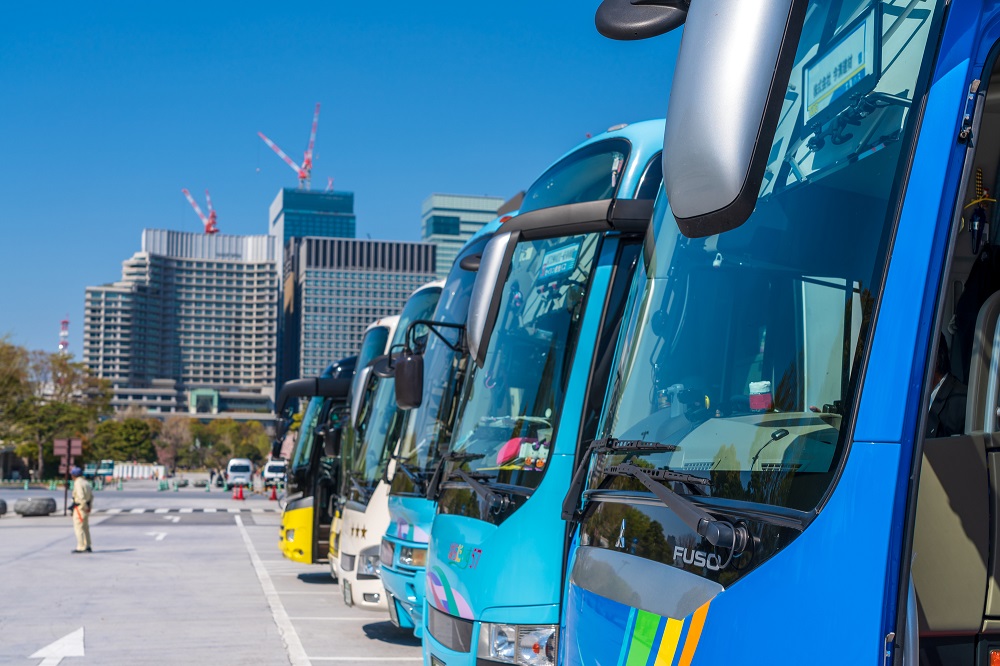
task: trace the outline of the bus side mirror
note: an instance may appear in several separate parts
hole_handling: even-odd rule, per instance
[[[493,236],[484,249],[470,299],[466,333],[470,354],[479,367],[484,367],[485,355],[498,313],[500,302],[498,291],[506,278],[519,234],[511,232],[502,232]]]
[[[672,84],[665,127],[663,158],[664,185],[669,205],[681,232],[688,237],[704,237],[740,227],[756,207],[806,12],[807,0],[770,0],[761,3],[742,0],[693,1],[688,10]]]
[[[357,371],[353,382],[351,400],[350,412],[351,424],[356,426],[359,418],[363,398],[367,392],[370,375],[372,374],[372,366],[369,365]]]
[[[595,23],[599,32],[606,37],[619,40],[637,40],[657,36],[673,30],[684,23],[690,0],[604,0],[598,8],[595,18]]]
[[[404,410],[418,408],[422,402],[423,376],[423,358],[421,354],[404,352],[396,359],[395,382],[395,394],[397,406]]]

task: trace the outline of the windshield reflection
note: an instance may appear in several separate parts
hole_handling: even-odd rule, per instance
[[[710,238],[688,239],[679,232],[661,190],[644,254],[645,273],[638,273],[625,336],[620,351],[621,364],[609,390],[602,436],[671,444],[669,452],[604,456],[590,480],[591,487],[643,490],[641,483],[626,477],[602,477],[600,467],[628,459],[637,465],[692,473],[711,480],[710,496],[810,511],[821,500],[847,447],[842,425],[850,409],[887,251],[897,197],[915,117],[910,111],[934,10],[932,2],[908,15],[885,3],[849,1],[811,4],[760,197],[752,217],[741,227]]]
[[[462,468],[484,474],[499,482],[530,488],[536,487],[545,469],[558,421],[557,406],[561,405],[577,339],[586,290],[595,260],[600,234],[590,234],[520,243],[514,253],[510,273],[505,285],[494,334],[490,340],[483,368],[473,367],[466,385],[452,450],[457,453],[476,454],[476,458],[462,463]]]

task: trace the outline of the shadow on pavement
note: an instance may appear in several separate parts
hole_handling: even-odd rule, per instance
[[[331,585],[337,584],[335,580],[328,572],[319,572],[315,573],[306,573],[298,574],[297,578],[301,581],[308,584]]]
[[[114,553],[133,552],[137,549],[133,548],[123,548],[121,549],[95,549],[91,554],[95,555],[98,554]]]
[[[411,630],[398,628],[389,621],[368,624],[363,626],[363,630],[369,639],[397,645],[419,647],[421,643],[420,639],[415,638]]]

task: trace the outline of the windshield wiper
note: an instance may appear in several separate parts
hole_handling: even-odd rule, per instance
[[[408,477],[415,487],[415,491],[420,495],[423,490],[425,493],[425,480],[426,472],[411,465],[405,462],[400,458],[396,458],[396,463],[399,469]]]
[[[456,451],[447,453],[440,459],[428,486],[427,491],[427,499],[436,500],[441,482],[444,465],[448,462],[466,462],[479,459],[484,458],[486,454],[460,452]]]
[[[508,497],[492,490],[479,481],[470,474],[461,469],[457,469],[452,472],[449,478],[459,477],[478,495],[486,502],[488,511],[495,514],[499,514],[509,507],[510,501]],[[475,476],[484,481],[488,479],[488,475],[482,474],[476,474]]]
[[[567,521],[577,521],[580,517],[577,508],[583,485],[586,479],[589,468],[589,459],[595,454],[638,452],[673,452],[679,449],[677,445],[626,439],[619,439],[611,437],[598,439],[591,442],[587,450],[581,458],[563,502],[562,513],[562,518]],[[691,475],[692,483],[698,483],[710,485],[705,479]]]
[[[629,476],[638,480],[683,522],[712,545],[732,550],[734,555],[741,553],[747,546],[750,536],[744,525],[737,525],[717,519],[688,499],[676,493],[652,477],[653,474],[666,480],[673,480],[672,475],[691,476],[667,470],[647,470],[631,464],[621,464],[605,470],[605,474]]]

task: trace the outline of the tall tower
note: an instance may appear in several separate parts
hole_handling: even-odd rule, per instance
[[[69,340],[69,334],[68,330],[69,324],[68,316],[61,321],[58,348],[60,354],[68,354]]]

